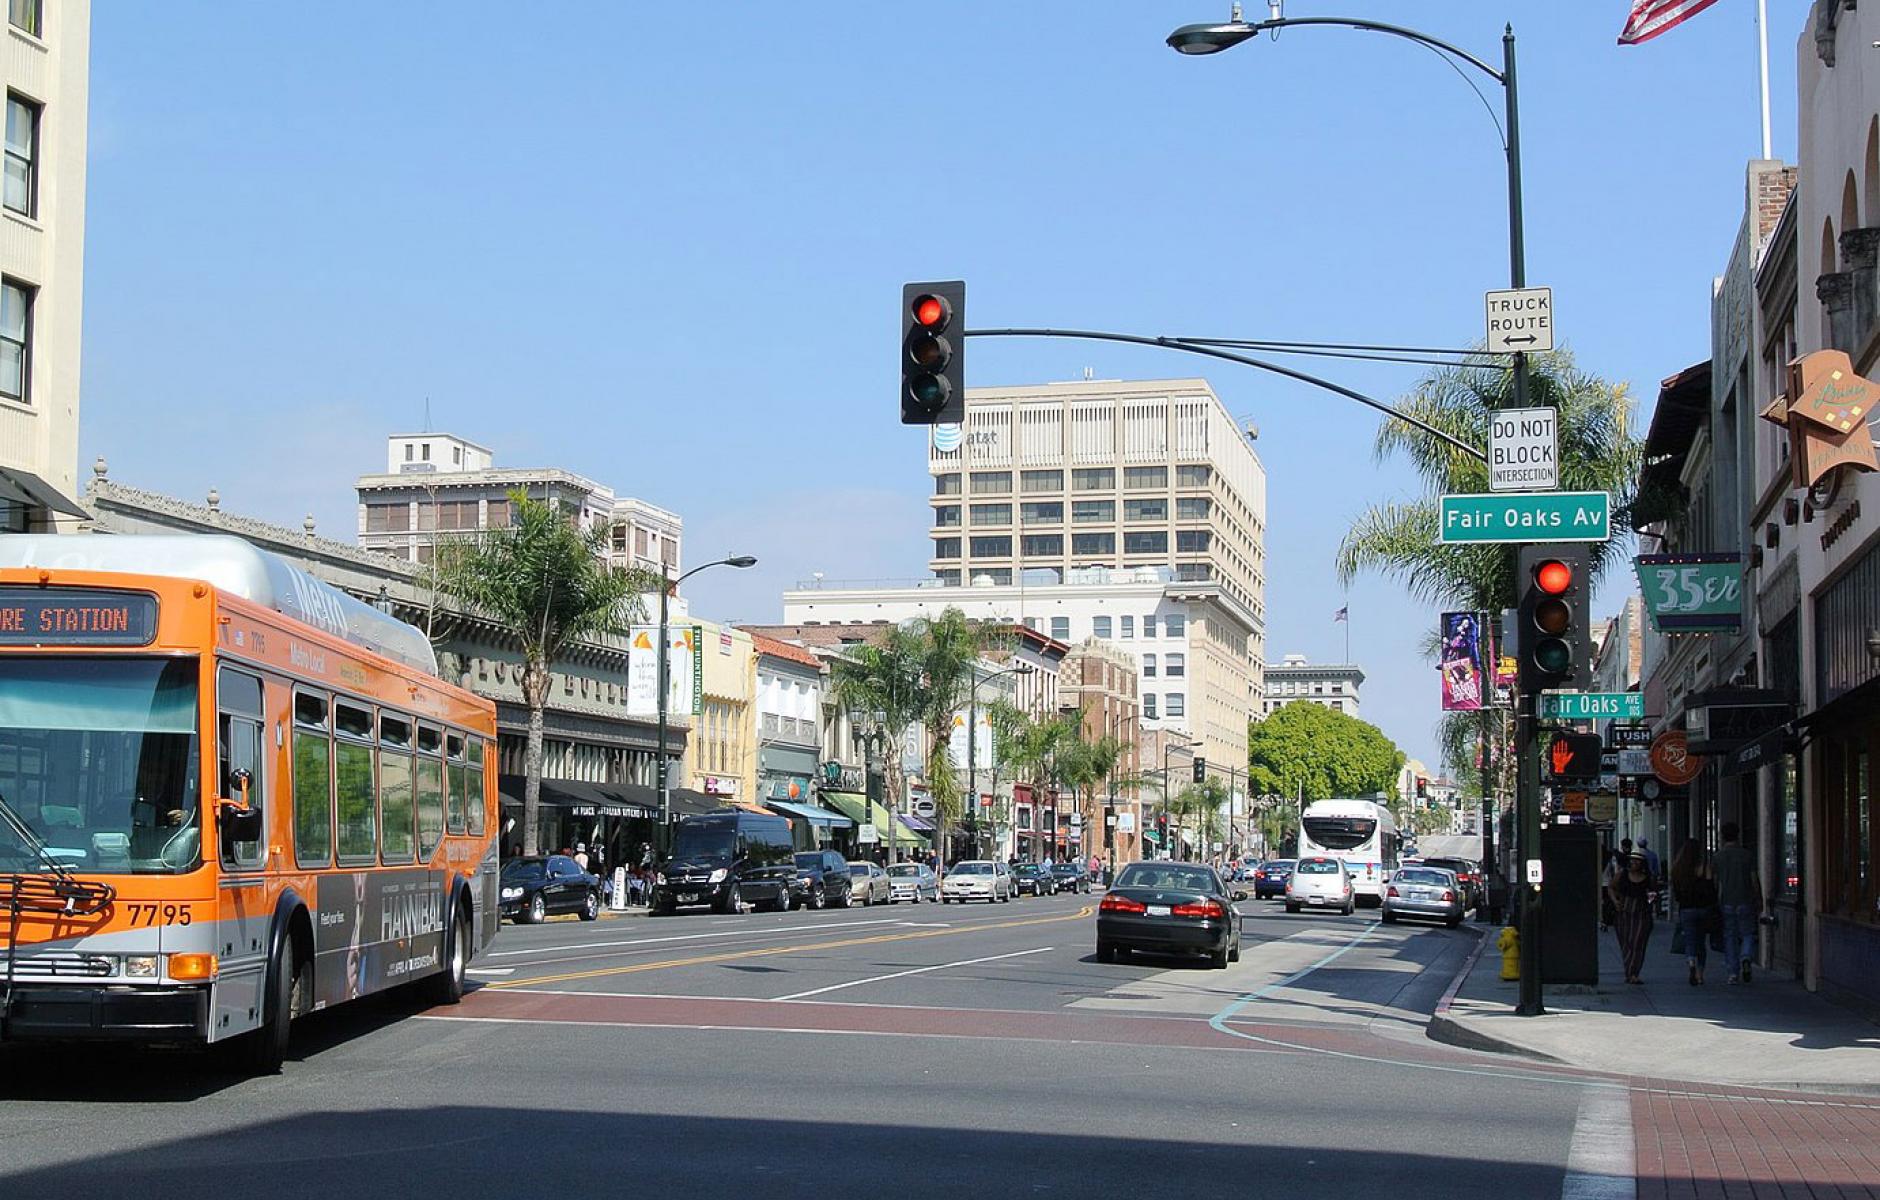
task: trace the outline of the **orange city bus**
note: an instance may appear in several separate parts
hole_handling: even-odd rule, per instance
[[[438,678],[433,650],[421,632],[233,536],[16,535],[0,538],[0,954],[0,1040],[109,1038],[206,1046],[235,1040],[256,1070],[279,1069],[294,1016],[419,980],[442,1003],[461,997],[467,961],[499,927],[494,705]]]

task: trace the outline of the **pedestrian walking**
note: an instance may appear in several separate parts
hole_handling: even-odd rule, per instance
[[[1717,889],[1708,864],[1695,838],[1686,841],[1674,859],[1670,872],[1670,885],[1677,912],[1678,927],[1684,944],[1690,986],[1703,985],[1711,931],[1720,919]]]
[[[590,859],[585,843],[578,843],[572,858],[584,873],[588,870]]]
[[[1723,936],[1723,950],[1727,972],[1726,984],[1750,983],[1756,921],[1762,906],[1762,890],[1753,853],[1739,843],[1740,828],[1736,822],[1725,822],[1721,828],[1723,844],[1715,856],[1714,871]]]
[[[1616,916],[1615,927],[1622,958],[1625,981],[1629,984],[1642,984],[1640,973],[1653,925],[1651,906],[1651,882],[1645,857],[1635,853],[1626,859],[1626,869],[1618,873],[1606,889],[1612,897]]]

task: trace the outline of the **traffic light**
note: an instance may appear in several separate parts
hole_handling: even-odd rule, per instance
[[[1159,847],[1166,849],[1168,833],[1168,816],[1164,813],[1159,813],[1156,818],[1157,842]]]
[[[963,281],[911,283],[904,286],[902,308],[901,423],[914,425],[961,424],[964,420],[963,347],[965,286]]]
[[[1590,681],[1589,556],[1585,546],[1577,544],[1524,545],[1519,552],[1517,585],[1520,590],[1518,680],[1521,694],[1532,697],[1545,690],[1584,690]]]
[[[1192,779],[1195,784],[1205,783],[1206,778],[1207,764],[1205,759],[1197,757],[1193,760],[1192,769]]]

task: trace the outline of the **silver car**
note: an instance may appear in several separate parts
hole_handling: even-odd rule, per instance
[[[1355,912],[1355,897],[1351,876],[1342,860],[1323,856],[1299,858],[1292,874],[1287,882],[1284,897],[1286,912],[1297,913],[1303,908],[1339,911],[1348,916]]]
[[[923,900],[938,901],[940,897],[938,878],[930,867],[923,863],[898,863],[890,866],[887,871],[893,902],[904,900],[918,904]]]
[[[983,900],[989,903],[1009,902],[1012,898],[1012,882],[1008,866],[1004,861],[980,860],[969,860],[956,863],[949,867],[941,882],[941,898],[943,903]]]
[[[852,896],[865,906],[871,906],[878,903],[893,903],[894,897],[888,877],[880,865],[870,862],[852,861],[848,863],[852,882]]]
[[[1382,921],[1393,924],[1401,918],[1439,919],[1452,928],[1460,926],[1465,910],[1465,891],[1454,872],[1446,869],[1424,866],[1402,867],[1393,874],[1385,889],[1382,901]]]

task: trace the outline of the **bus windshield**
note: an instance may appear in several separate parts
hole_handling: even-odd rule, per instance
[[[201,819],[198,802],[197,659],[11,655],[0,658],[0,799],[43,842],[50,855],[72,870],[95,873],[175,873],[190,870],[200,863]],[[46,871],[48,866],[16,833],[0,822],[0,872]]]
[[[1349,850],[1365,845],[1375,834],[1377,823],[1374,819],[1357,817],[1319,817],[1307,816],[1303,822],[1305,832],[1313,844],[1331,850]]]

